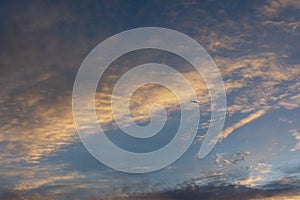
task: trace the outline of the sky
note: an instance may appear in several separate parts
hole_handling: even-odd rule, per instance
[[[285,0],[243,1],[239,0],[219,1],[210,0],[196,1],[142,1],[1,1],[0,12],[0,88],[0,199],[71,199],[189,199],[300,199],[300,111],[300,2],[295,0]],[[213,107],[210,102],[209,90],[204,80],[187,61],[169,52],[151,49],[146,49],[130,52],[116,59],[104,73],[98,85],[95,97],[95,107],[98,122],[103,128],[107,137],[120,147],[136,152],[146,152],[161,148],[173,138],[180,121],[180,104],[174,93],[167,88],[153,84],[144,85],[134,92],[129,103],[131,118],[139,125],[144,126],[150,123],[148,111],[154,103],[162,105],[167,110],[167,120],[163,129],[157,136],[146,140],[129,138],[118,128],[113,116],[110,104],[114,87],[123,74],[138,65],[152,62],[165,64],[177,70],[189,81],[195,92],[200,109],[200,120],[196,137],[188,150],[175,162],[158,171],[142,174],[130,174],[117,171],[106,166],[94,158],[82,143],[77,132],[72,113],[72,91],[77,72],[86,56],[101,42],[114,35],[124,31],[141,27],[160,27],[175,30],[187,35],[202,45],[218,67],[224,83],[227,101],[225,125],[213,150],[204,159],[198,159],[196,155],[204,139],[208,128]],[[153,72],[152,76],[162,76],[174,81],[174,86],[181,90],[185,100],[189,99],[191,94],[181,88],[170,74],[157,74]],[[123,124],[128,123],[123,115],[127,107],[118,106]]]

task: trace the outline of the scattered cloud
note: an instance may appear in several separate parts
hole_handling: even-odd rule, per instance
[[[296,94],[289,97],[279,102],[279,105],[282,106],[287,109],[290,110],[297,108],[299,108],[300,106],[300,94],[297,94],[296,92]]]
[[[17,177],[20,182],[16,184],[15,189],[20,190],[32,189],[55,183],[60,180],[67,181],[81,176],[77,172],[61,175],[44,173],[45,177],[34,177],[42,172],[34,169],[30,175],[30,169],[19,171],[24,163],[39,165],[42,157],[52,155],[63,147],[77,141],[76,129],[73,122],[71,104],[71,96],[72,86],[76,72],[80,63],[90,49],[95,45],[95,41],[101,41],[113,33],[123,29],[122,20],[116,20],[112,13],[123,13],[124,8],[113,5],[98,5],[98,9],[107,8],[109,12],[96,12],[99,20],[91,21],[94,17],[80,15],[81,11],[91,10],[85,7],[79,12],[62,3],[51,6],[46,3],[32,3],[15,11],[5,17],[10,17],[10,23],[3,28],[2,39],[3,45],[0,51],[0,62],[1,66],[0,81],[1,90],[0,113],[1,120],[0,125],[0,176]],[[225,9],[220,9],[215,13],[219,18],[212,16],[196,2],[186,4],[185,13],[171,6],[183,6],[179,3],[172,4],[160,13],[166,13],[168,24],[200,41],[213,57],[223,76],[228,98],[228,125],[221,134],[221,138],[226,138],[237,129],[261,117],[269,111],[280,107],[288,109],[299,108],[300,86],[299,80],[300,72],[300,65],[294,62],[286,62],[293,57],[288,52],[294,52],[298,45],[289,45],[297,42],[292,37],[298,38],[299,22],[293,18],[276,20],[272,19],[252,19],[250,15],[233,21]],[[170,112],[178,110],[178,102],[174,94],[162,87],[148,85],[141,88],[132,98],[130,104],[132,118],[137,122],[143,123],[149,120],[149,110],[154,102],[162,105]],[[118,77],[113,74],[106,83],[101,91],[96,94],[96,108],[100,123],[110,125],[113,121],[110,105],[112,84]],[[206,85],[198,74],[191,70],[187,70],[182,73],[188,79],[195,90],[201,105],[201,114],[209,117],[209,96]],[[300,1],[292,0],[268,0],[266,4],[260,11],[269,16],[277,16],[287,9],[300,9]],[[266,164],[258,164],[252,171],[249,177],[240,181],[240,184],[253,186],[264,179],[263,175],[268,173],[271,167]],[[233,158],[224,158],[224,154],[216,154],[215,163],[225,167],[245,160],[249,153],[245,152]],[[300,138],[298,130],[290,130],[297,142],[290,151],[294,152],[300,149]],[[237,122],[233,121],[230,117],[240,113],[246,116]],[[119,23],[112,28],[110,24],[105,26],[101,21]],[[115,72],[122,72],[128,69],[127,66],[121,69],[117,67]],[[269,32],[271,28],[282,31],[278,34]],[[210,125],[204,122],[199,128],[205,129]],[[190,94],[183,92],[186,101],[189,101]],[[199,136],[197,140],[203,140],[204,136]],[[29,173],[27,177],[21,178],[25,173]],[[183,64],[180,69],[187,69]],[[291,123],[282,118],[283,122]],[[95,8],[97,5],[88,5]]]
[[[271,172],[272,168],[272,165],[264,163],[257,163],[259,164],[250,167],[249,170],[249,176],[245,179],[240,180],[236,183],[239,185],[242,185],[246,186],[253,187],[257,186],[257,184],[265,180],[265,175]]]
[[[300,5],[299,1],[291,0],[267,0],[267,4],[263,7],[262,11],[264,14],[271,15],[275,15],[287,8],[300,9]]]
[[[214,160],[217,167],[218,168],[223,170],[223,172],[227,170],[232,168],[232,167],[239,170],[244,170],[245,166],[244,166],[247,162],[247,160],[251,154],[249,151],[244,151],[246,152],[237,152],[230,156],[226,155],[226,153],[217,153],[215,156]]]
[[[264,22],[261,24],[265,25],[286,30],[286,32],[292,32],[292,33],[299,30],[300,26],[300,22],[296,21],[289,22],[285,21],[276,21],[268,20]]]
[[[287,123],[290,124],[294,123],[294,121],[284,117],[280,117],[278,120],[283,123]]]

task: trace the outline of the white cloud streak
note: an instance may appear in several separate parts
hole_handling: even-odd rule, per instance
[[[289,150],[292,152],[296,151],[300,149],[300,132],[295,129],[292,130],[290,130],[290,134],[291,132],[293,137],[294,136],[297,142],[293,148]]]
[[[236,123],[231,126],[227,127],[221,134],[221,138],[227,138],[232,132],[241,127],[245,125],[262,116],[266,113],[266,110],[259,110],[255,112],[242,119]]]

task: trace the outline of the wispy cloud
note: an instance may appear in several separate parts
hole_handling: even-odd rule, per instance
[[[300,132],[295,129],[288,131],[293,134],[291,135],[294,136],[296,141],[296,142],[295,146],[291,149],[289,150],[292,152],[296,151],[300,149]]]
[[[266,110],[259,110],[255,112],[240,120],[236,123],[229,127],[228,127],[223,131],[222,132],[220,137],[223,138],[227,138],[232,132],[241,127],[262,116],[266,113]]]

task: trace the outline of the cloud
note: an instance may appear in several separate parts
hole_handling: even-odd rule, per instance
[[[259,110],[255,112],[240,120],[236,123],[228,127],[221,133],[220,138],[227,138],[232,132],[241,127],[264,115],[266,112],[266,110]]]
[[[55,172],[54,174],[48,173],[49,174],[44,173],[44,177],[45,176],[43,179],[39,178],[33,178],[22,180],[17,184],[14,186],[13,190],[19,191],[23,191],[36,189],[46,185],[54,184],[58,182],[72,180],[84,177],[78,174],[78,172],[68,172],[65,174],[58,174],[58,176]]]
[[[285,58],[274,53],[264,53],[262,54],[252,55],[240,57],[236,59],[230,59],[218,57],[215,60],[220,69],[222,74],[225,78],[225,85],[227,93],[227,96],[231,97],[231,93],[239,92],[239,95],[232,95],[233,100],[228,102],[228,114],[231,115],[238,112],[245,113],[249,113],[254,111],[258,108],[267,108],[272,105],[274,110],[280,101],[285,101],[288,99],[295,98],[300,93],[299,88],[299,84],[296,80],[300,73],[300,69],[298,65],[289,65],[285,64],[283,65],[281,60]],[[285,88],[280,88],[280,85],[287,82],[290,83],[286,86],[282,86]]]
[[[249,176],[248,178],[238,181],[239,186],[240,185],[243,185],[251,187],[255,187],[257,182],[259,182],[265,179],[261,176]]]
[[[250,165],[249,172],[249,176],[245,179],[240,180],[236,183],[239,185],[249,186],[250,187],[254,187],[259,183],[265,180],[267,180],[266,179],[265,175],[271,172],[272,168],[272,165],[264,163],[258,163],[257,165],[251,166]]]
[[[228,102],[228,107],[227,109],[229,117],[238,113],[247,114],[248,116],[239,120],[239,121],[226,127],[222,132],[220,136],[222,138],[228,137],[232,132],[241,127],[262,116],[270,110],[278,109],[281,106],[287,109],[299,108],[299,83],[296,78],[300,75],[299,65],[287,65],[283,68],[281,60],[285,57],[279,57],[274,53],[265,53],[258,55],[251,55],[229,60],[229,59],[218,57],[216,60],[217,65],[219,65],[222,73],[225,78],[225,84],[228,97],[233,99]],[[285,83],[289,81],[289,84],[280,89],[280,85]],[[240,95],[231,95],[236,91]]]
[[[1,54],[1,62],[3,63],[1,85],[3,85],[1,92],[3,96],[0,101],[3,108],[0,114],[3,120],[1,130],[4,134],[0,136],[1,141],[7,142],[5,149],[10,153],[16,146],[20,146],[19,159],[14,156],[14,160],[18,159],[33,162],[37,162],[42,155],[56,151],[62,146],[73,142],[76,135],[71,112],[71,96],[72,84],[77,69],[87,50],[92,46],[89,38],[73,35],[73,27],[71,22],[81,20],[78,24],[79,28],[83,32],[87,30],[84,22],[87,18],[75,14],[72,9],[66,9],[66,5],[62,4],[51,6],[42,4],[29,6],[20,13],[12,17],[12,26],[6,27],[4,35],[7,41],[12,41],[13,43],[7,42],[3,48],[11,49],[11,53]],[[294,80],[299,72],[299,66],[289,65],[282,67],[279,61],[282,58],[275,53],[265,53],[243,56],[236,58],[214,57],[224,77],[226,90],[229,96],[233,97],[233,102],[229,102],[229,115],[256,112],[254,108],[260,108],[267,111],[270,102],[285,98],[290,92],[299,90],[296,84],[292,82],[286,90],[287,95],[283,94],[276,86],[286,81]],[[236,35],[226,34],[222,31],[225,25],[231,30],[241,26],[240,23],[230,20],[225,11],[226,23],[212,28],[203,27],[200,29],[194,26],[195,37],[201,41],[207,41],[207,48],[213,52],[222,52],[222,49],[238,50],[241,44],[249,44],[238,31]],[[172,94],[161,88],[145,87],[143,91],[133,97],[131,113],[134,120],[143,123],[149,119],[148,112],[153,102],[160,103],[173,112],[177,107],[178,103]],[[113,122],[110,107],[111,90],[107,87],[103,91],[96,94],[97,111],[100,123],[109,124]],[[187,70],[183,73],[191,82],[201,102],[208,105],[201,105],[202,114],[209,114],[209,98],[204,83],[195,72]],[[224,131],[225,135],[249,121],[253,116],[249,115],[249,120],[245,119]],[[60,24],[65,24],[65,33],[73,39],[67,40],[56,27]],[[108,33],[97,30],[97,37],[100,41]],[[295,102],[288,103],[281,103],[282,106],[295,107]],[[12,40],[11,36],[16,34],[21,36]],[[46,35],[42,34],[45,30],[53,30]],[[112,79],[106,84],[110,84],[114,80],[113,76],[107,76]],[[207,20],[212,22],[215,20],[207,15]],[[203,10],[192,10],[201,14]],[[16,32],[14,27],[17,27],[19,32]],[[105,16],[111,15],[103,12]],[[254,33],[249,32],[249,37]],[[239,95],[234,94],[239,90]],[[293,100],[293,95],[288,97]],[[12,67],[14,72],[10,71]],[[257,83],[259,79],[263,80]],[[24,19],[27,23],[23,23]]]
[[[11,114],[2,117],[1,127],[0,129],[3,134],[0,135],[0,140],[2,142],[2,156],[6,158],[5,161],[0,163],[1,166],[9,164],[10,159],[29,162],[38,162],[41,157],[54,152],[61,148],[61,147],[69,144],[77,140],[75,129],[72,118],[71,107],[64,101],[69,101],[67,97],[60,100],[47,102],[47,95],[32,96],[28,93],[14,99],[13,101],[7,102],[9,106],[7,105]],[[61,112],[56,112],[58,108]]]
[[[1,67],[0,80],[0,103],[1,107],[0,114],[1,119],[0,126],[0,137],[1,149],[0,154],[3,159],[0,164],[1,167],[7,167],[13,164],[25,162],[38,164],[41,157],[50,155],[57,151],[64,146],[72,143],[78,139],[72,116],[71,96],[72,88],[77,69],[88,49],[93,48],[89,37],[83,36],[89,23],[85,23],[87,17],[76,14],[73,7],[67,3],[29,2],[25,4],[6,4],[7,12],[0,13],[10,22],[0,24],[3,30],[1,39],[2,47],[0,51],[0,63]],[[107,32],[103,27],[96,37],[101,40]],[[74,34],[74,26],[82,34]],[[106,16],[107,12],[102,14]]]
[[[268,20],[266,21],[261,24],[266,25],[273,27],[283,29],[287,31],[285,32],[293,32],[297,31],[300,27],[300,22],[296,21],[289,22],[287,21],[276,21]]]
[[[287,8],[300,9],[300,5],[299,1],[291,0],[268,0],[267,3],[268,4],[264,6],[262,10],[263,13],[269,15],[275,15],[282,11],[283,10]]]
[[[293,109],[298,108],[300,107],[300,94],[297,94],[296,92],[296,94],[284,99],[285,100],[280,101],[279,104],[279,105],[284,107],[285,108],[289,110]]]
[[[293,134],[291,135],[294,136],[297,142],[293,148],[289,150],[292,152],[296,151],[300,149],[300,132],[295,129],[288,131]]]
[[[71,96],[72,86],[76,72],[82,60],[95,44],[114,33],[125,29],[122,19],[128,19],[123,6],[95,4],[79,5],[80,11],[68,4],[32,3],[15,10],[5,17],[10,18],[10,23],[4,26],[1,39],[3,45],[0,54],[1,71],[0,76],[1,97],[0,102],[1,107],[0,138],[0,173],[1,177],[8,176],[12,177],[21,176],[31,171],[29,168],[21,172],[24,163],[40,165],[44,156],[50,156],[56,153],[65,146],[74,143],[78,139],[73,121],[71,107]],[[268,20],[244,15],[233,20],[231,11],[221,3],[220,9],[213,16],[209,14],[210,10],[197,3],[190,4],[182,10],[174,7],[185,7],[178,3],[165,7],[159,5],[161,13],[165,14],[168,26],[175,28],[190,35],[202,44],[212,55],[223,75],[228,98],[228,125],[222,133],[222,138],[228,137],[232,132],[262,116],[270,110],[280,108],[293,109],[299,107],[299,83],[300,65],[296,64],[289,52],[297,52],[297,44],[299,24],[295,19],[285,19],[280,21]],[[173,94],[163,88],[149,85],[144,87],[132,97],[131,106],[131,113],[134,120],[141,123],[145,122],[149,119],[148,112],[153,102],[161,104],[171,112],[177,110],[178,103]],[[113,121],[110,107],[111,89],[111,83],[117,79],[113,75],[105,77],[109,79],[101,92],[96,93],[96,107],[100,123],[110,125]],[[183,74],[188,78],[195,89],[201,104],[201,114],[209,117],[209,97],[206,86],[196,73],[182,65],[179,69],[184,69]],[[47,178],[33,178],[35,184],[29,181],[32,175],[44,174],[39,171],[32,169],[32,174],[15,185],[17,189],[34,188],[56,183],[59,179],[58,174],[46,174]],[[274,16],[289,8],[300,9],[298,1],[286,0],[268,1],[263,10],[269,16]],[[243,159],[242,156],[235,159],[217,158],[216,162],[225,166]],[[77,172],[61,175],[61,179],[67,181],[77,177]],[[254,174],[242,183],[246,184],[255,184],[259,178]],[[230,117],[241,113],[247,116],[236,123]],[[146,13],[138,12],[137,18],[149,17],[149,22],[153,22]],[[128,65],[121,69],[118,65],[114,72],[122,72],[128,69]],[[292,130],[292,135],[298,140],[299,133]],[[298,142],[290,151],[300,150]],[[209,126],[205,123],[201,128],[205,129]],[[276,31],[270,31],[270,27],[275,27]],[[187,101],[190,94],[185,93]],[[149,16],[156,15],[154,10]],[[203,135],[197,138],[203,140]]]
[[[281,117],[277,120],[283,123],[286,123],[291,124],[295,122],[292,120],[288,120],[290,119],[283,117]]]
[[[134,92],[130,98],[129,104],[119,108],[118,112],[120,116],[118,117],[124,120],[122,123],[126,124],[129,119],[121,116],[126,116],[127,109],[130,109],[131,119],[138,123],[143,123],[149,120],[149,112],[154,103],[161,105],[169,112],[178,111],[180,104],[174,93],[165,87],[154,84],[147,84],[140,87]],[[105,89],[105,92],[98,92],[96,95],[96,110],[99,115],[98,121],[104,125],[104,126],[113,124],[113,119],[111,107],[111,99],[112,97],[111,92],[114,86],[109,86],[111,87]],[[208,113],[209,109],[207,106],[202,106],[204,104],[209,103],[210,99],[207,93],[207,89],[203,81],[198,73],[193,71],[191,72],[183,72],[182,75],[188,79],[191,86],[192,87],[201,103],[201,110],[205,113]],[[189,101],[195,99],[191,98],[192,94],[186,90],[181,88],[176,81],[173,81],[172,85],[168,85],[182,92],[179,94],[175,94],[181,96],[183,103],[190,104],[191,109],[195,105]],[[172,80],[171,75],[167,75],[168,79]],[[113,78],[107,78],[112,82]],[[126,92],[126,89],[123,91]]]

